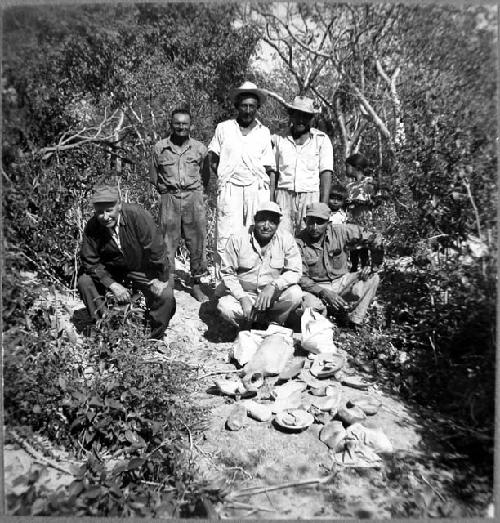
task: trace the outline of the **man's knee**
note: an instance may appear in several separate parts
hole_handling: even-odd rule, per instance
[[[91,276],[87,274],[83,274],[78,277],[77,283],[77,287],[80,293],[81,293],[85,290],[93,286],[95,287],[94,281],[93,280]]]
[[[224,296],[219,299],[217,305],[217,310],[221,316],[225,319],[229,321],[234,322],[235,316],[235,308],[233,302],[229,296]]]
[[[309,307],[316,311],[321,312],[325,311],[326,307],[322,300],[318,297],[313,294],[308,292],[304,292],[303,295],[301,308],[304,310]]]
[[[285,290],[279,297],[279,301],[285,301],[289,302],[296,307],[299,306],[302,301],[303,296],[303,292],[299,285],[292,285]]]

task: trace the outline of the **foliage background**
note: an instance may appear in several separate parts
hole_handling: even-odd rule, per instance
[[[14,7],[4,10],[2,91],[3,229],[3,327],[37,353],[30,333],[43,332],[47,325],[40,319],[24,326],[25,313],[35,298],[21,289],[19,271],[36,269],[51,284],[74,288],[81,232],[90,210],[86,199],[98,180],[118,180],[126,197],[157,213],[157,198],[147,181],[150,147],[168,132],[168,115],[177,105],[187,105],[193,113],[193,136],[207,144],[217,123],[234,113],[228,99],[229,89],[248,78],[275,94],[261,110],[261,120],[275,132],[286,128],[286,114],[277,98],[291,99],[299,92],[311,96],[323,106],[317,125],[329,133],[335,148],[335,176],[344,181],[344,158],[348,149],[340,131],[336,102],[355,133],[362,126],[359,142],[352,148],[366,154],[379,181],[388,188],[374,218],[386,237],[388,257],[407,256],[408,265],[390,263],[384,275],[376,331],[386,339],[369,337],[360,342],[357,355],[375,361],[378,374],[391,390],[452,417],[465,430],[456,432],[456,445],[486,457],[484,464],[491,469],[494,405],[496,287],[497,99],[496,15],[486,7],[316,4],[291,4],[292,14],[309,22],[309,30],[297,30],[294,36],[315,45],[325,30],[322,20],[339,20],[328,31],[342,30],[344,46],[336,67],[328,59],[308,86],[305,82],[309,68],[319,62],[288,33],[280,33],[280,44],[292,46],[293,56],[276,57],[270,69],[262,39],[266,37],[266,22],[278,24],[269,14],[289,15],[270,4],[170,4],[144,4]],[[389,128],[395,106],[392,96],[377,74],[377,59],[389,75],[401,68],[395,85],[405,140],[397,140],[394,128],[385,139],[374,121],[363,114],[356,86]],[[480,238],[488,247],[488,255],[473,259],[466,247],[471,234]],[[6,374],[6,388],[17,398],[8,412],[22,412],[18,405],[30,399],[16,396],[15,374]],[[213,179],[207,200],[212,241],[215,188]],[[258,16],[249,16],[248,9],[261,10]],[[21,422],[8,414],[7,423]]]

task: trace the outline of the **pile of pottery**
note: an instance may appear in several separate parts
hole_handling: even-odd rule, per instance
[[[236,402],[226,421],[226,429],[238,430],[246,426],[248,416],[260,422],[272,422],[280,430],[286,432],[297,432],[305,430],[314,423],[323,425],[318,436],[334,453],[337,462],[354,466],[362,462],[366,464],[381,461],[377,453],[392,452],[392,445],[380,428],[371,428],[362,424],[370,417],[375,416],[382,404],[374,395],[366,393],[369,385],[347,368],[345,353],[334,346],[327,352],[293,357],[294,343],[292,330],[272,325],[267,331],[247,331],[241,332],[229,356],[242,367],[239,380],[216,380],[215,384],[220,393],[233,396]]]

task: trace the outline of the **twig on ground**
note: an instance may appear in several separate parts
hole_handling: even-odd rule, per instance
[[[238,369],[231,369],[227,370],[223,370],[211,372],[198,377],[197,379],[201,379],[212,376],[224,374],[232,374],[240,372],[240,370]]]
[[[228,505],[227,504],[227,508],[242,509],[252,510],[250,511],[253,512],[260,511],[271,512],[275,512],[276,510],[271,508],[256,506],[248,504],[235,501]]]
[[[226,499],[230,500],[234,498],[249,495],[254,495],[271,491],[309,485],[326,483],[331,478],[328,476],[324,478],[318,478],[294,482],[286,483],[264,487],[250,487],[244,488],[238,491],[235,491],[229,494]]]
[[[250,479],[253,479],[253,476],[242,468],[243,467],[234,466],[232,467],[228,467],[224,469],[227,470],[232,470],[239,471],[245,475]]]
[[[161,490],[166,491],[172,491],[176,490],[175,487],[167,486],[165,484],[152,481],[141,480],[141,483],[147,485],[159,487]]]
[[[444,503],[445,499],[444,496],[436,489],[432,486],[428,480],[424,477],[422,473],[419,472],[418,475],[426,485],[430,487],[433,492],[438,495],[442,502],[443,501]]]
[[[190,448],[190,452],[192,455],[193,447],[192,435],[191,431],[184,421],[180,420],[182,425],[185,427],[188,433],[189,443]]]
[[[59,471],[69,475],[74,476],[74,474],[70,471],[61,466],[52,460],[45,457],[38,451],[31,446],[26,440],[15,431],[11,429],[8,429],[8,433],[16,443],[18,443],[35,461],[44,465],[47,465]]]

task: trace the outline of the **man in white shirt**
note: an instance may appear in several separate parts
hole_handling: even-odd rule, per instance
[[[213,137],[208,147],[211,170],[217,175],[218,190],[216,224],[217,252],[216,260],[218,268],[227,241],[233,231],[252,224],[254,215],[260,204],[271,200],[270,187],[274,187],[275,171],[275,158],[272,148],[270,131],[256,117],[259,108],[265,101],[266,95],[251,82],[244,82],[241,86],[232,90],[231,97],[237,111],[237,117],[218,124]]]
[[[306,207],[311,203],[323,202],[327,204],[333,171],[333,148],[329,137],[323,132],[311,127],[315,111],[313,101],[309,98],[298,95],[288,107],[289,121],[289,131],[287,136],[273,136],[275,147],[277,178],[275,194],[275,200],[280,206],[284,214],[280,227],[285,228],[294,235],[298,234],[305,226],[304,220]]]

